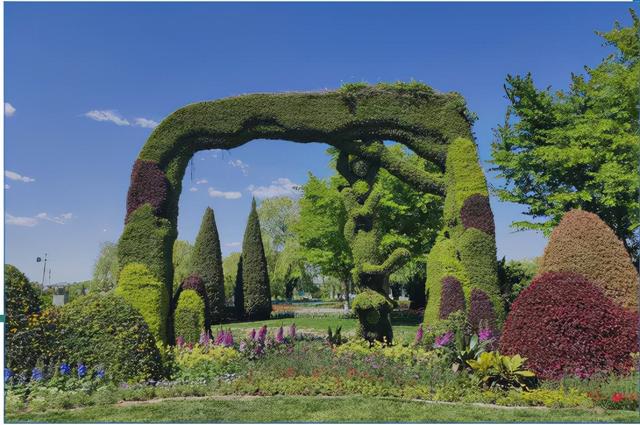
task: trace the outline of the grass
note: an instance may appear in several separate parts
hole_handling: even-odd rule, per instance
[[[273,397],[254,397],[185,399],[90,407],[78,409],[50,411],[41,413],[29,412],[5,415],[6,422],[183,422],[470,422],[637,422],[640,418],[637,412],[576,409],[494,408],[460,404],[440,404],[394,399],[355,396],[335,398],[277,396]]]
[[[280,326],[288,327],[294,322],[299,331],[305,331],[322,335],[326,335],[329,326],[334,330],[341,325],[343,335],[350,334],[354,334],[358,323],[357,319],[350,319],[326,316],[320,317],[303,317],[273,319],[262,321],[235,323],[222,325],[226,328],[231,328],[234,333],[240,335],[253,328],[257,329],[266,324],[269,329],[276,329]],[[400,341],[406,339],[411,341],[415,336],[418,324],[409,324],[406,322],[393,321],[394,338]]]

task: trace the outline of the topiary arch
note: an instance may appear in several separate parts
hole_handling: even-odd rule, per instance
[[[472,140],[470,119],[463,97],[456,93],[438,93],[422,83],[373,84],[349,84],[336,91],[310,93],[254,94],[192,104],[178,110],[162,121],[150,136],[134,164],[127,201],[127,212],[124,230],[119,242],[119,264],[142,263],[171,291],[173,270],[171,263],[173,243],[177,236],[178,204],[185,168],[196,151],[212,149],[231,149],[257,139],[286,140],[301,143],[321,142],[336,147],[342,154],[342,174],[347,174],[350,221],[348,240],[361,247],[355,277],[365,287],[380,293],[388,283],[388,274],[401,264],[406,252],[397,252],[388,258],[381,258],[377,249],[368,245],[376,242],[379,235],[372,221],[377,195],[371,191],[371,182],[380,166],[422,192],[445,195],[445,168],[448,145],[456,139]],[[391,140],[404,145],[435,166],[438,173],[411,166],[384,146],[383,140]],[[171,317],[166,317],[168,331],[167,343],[173,340]],[[382,325],[388,318],[384,313],[380,319]]]

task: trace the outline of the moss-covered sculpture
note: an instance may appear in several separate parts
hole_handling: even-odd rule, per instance
[[[426,324],[431,325],[451,313],[449,303],[459,307],[460,301],[446,298],[451,297],[459,298],[456,291],[446,290],[442,287],[452,278],[461,284],[465,297],[469,321],[476,332],[481,327],[488,327],[497,330],[504,320],[504,312],[497,279],[497,268],[494,219],[489,203],[486,181],[478,160],[475,144],[470,139],[458,138],[450,145],[447,156],[445,177],[446,193],[444,209],[444,225],[427,259],[428,268],[427,279],[427,302],[424,318]]]
[[[210,326],[220,323],[224,315],[224,308],[225,304],[224,293],[224,275],[222,265],[222,257],[220,243],[214,213],[210,207],[207,207],[203,216],[199,232],[196,238],[191,258],[191,269],[192,273],[202,279],[206,293],[208,313],[205,319],[205,327],[208,331]]]
[[[185,343],[198,343],[200,334],[205,327],[205,306],[202,298],[194,289],[183,289],[180,294],[174,314],[175,332],[176,337],[182,337]]]
[[[178,204],[182,181],[187,164],[196,151],[211,149],[232,149],[253,140],[287,140],[300,143],[325,142],[347,155],[350,162],[357,161],[375,169],[382,167],[418,190],[445,196],[449,186],[444,177],[448,145],[457,138],[471,139],[471,121],[463,98],[457,93],[438,93],[422,83],[374,84],[349,84],[336,91],[317,93],[256,94],[192,104],[178,110],[162,121],[155,129],[140,153],[132,176],[127,203],[127,218],[124,232],[120,240],[119,257],[121,267],[132,262],[142,262],[171,292],[172,276],[171,253],[177,233]],[[402,262],[404,255],[401,251],[384,260],[366,246],[368,242],[376,242],[376,230],[353,233],[354,249],[361,250],[358,270],[364,287],[380,287],[383,280],[378,277]],[[430,171],[409,164],[385,146],[380,140],[393,140],[406,146],[422,158],[434,165],[438,172]],[[365,180],[350,185],[350,190],[367,195],[359,206],[353,205],[352,223],[366,222],[366,212],[360,209],[375,206],[377,195],[368,191],[364,184],[371,185]],[[481,191],[471,191],[469,195],[486,193],[486,185],[481,174]],[[172,332],[171,315],[165,318],[171,336]],[[459,279],[466,289],[467,281],[464,277]],[[466,197],[458,190],[458,196]]]

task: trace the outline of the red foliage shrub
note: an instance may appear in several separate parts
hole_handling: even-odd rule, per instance
[[[476,228],[490,235],[495,235],[495,230],[494,217],[490,205],[488,197],[483,195],[475,194],[465,200],[460,212],[462,223],[465,229],[472,228]]]
[[[181,290],[186,290],[191,289],[198,293],[203,300],[205,300],[206,305],[206,291],[203,280],[199,276],[192,274],[183,280],[181,284]]]
[[[639,315],[625,310],[606,297],[597,285],[578,274],[562,272],[549,272],[536,277],[530,286],[524,290],[512,305],[500,342],[500,351],[504,354],[519,354],[528,359],[527,366],[543,378],[558,378],[568,375],[586,377],[598,372],[628,372],[632,366],[631,352],[638,351],[637,328]]]
[[[169,183],[164,173],[156,163],[152,161],[137,159],[134,165],[131,176],[131,182],[127,197],[127,214],[125,220],[126,224],[131,213],[147,202],[153,207],[155,216],[164,217],[165,202],[167,198]]]
[[[468,320],[471,326],[472,330],[476,332],[482,329],[490,328],[494,333],[497,331],[496,326],[496,317],[492,302],[488,295],[480,289],[474,288],[471,293]]]
[[[601,288],[604,294],[620,306],[634,311],[638,311],[638,274],[621,240],[619,240],[611,228],[595,214],[580,210],[572,210],[565,214],[558,226],[552,232],[541,263],[540,273],[549,272],[571,272],[580,274]]]
[[[442,279],[442,285],[440,307],[439,315],[440,319],[445,319],[453,312],[461,310],[465,311],[465,299],[461,283],[457,278],[451,276],[447,276]]]

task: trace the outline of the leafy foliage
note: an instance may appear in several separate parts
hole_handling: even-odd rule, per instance
[[[192,265],[191,265],[193,249],[193,245],[187,241],[181,240],[176,240],[173,246],[172,261],[174,274],[173,277],[173,292],[174,294],[180,285],[192,272]]]
[[[517,354],[513,356],[505,356],[495,352],[484,352],[475,360],[468,360],[467,362],[479,377],[483,386],[490,388],[496,388],[504,391],[513,388],[527,390],[532,388],[536,384],[534,372],[524,369],[526,359]]]
[[[243,276],[242,255],[240,257],[237,264],[237,269],[234,290],[234,307],[235,311],[236,319],[240,320],[244,319],[246,313],[244,305],[244,293]]]
[[[632,25],[622,28],[617,22],[610,32],[599,34],[615,51],[594,68],[586,68],[586,75],[572,74],[570,88],[553,93],[550,89],[537,90],[531,75],[507,77],[505,91],[510,103],[506,113],[505,124],[497,128],[492,148],[493,162],[505,182],[497,193],[502,200],[528,205],[526,214],[537,220],[512,223],[516,228],[537,229],[549,233],[567,211],[577,208],[596,213],[611,227],[636,262],[639,244],[640,207],[637,195],[640,183],[637,177],[637,162],[640,148],[638,108],[640,97],[636,82],[640,80],[640,21],[635,12],[631,10]]]
[[[169,294],[164,286],[148,269],[145,265],[137,263],[129,263],[124,267],[120,273],[118,285],[116,288],[115,293],[123,298],[140,313],[148,325],[149,329],[157,340],[167,343],[169,339],[166,328],[167,324],[166,320],[169,310]]]
[[[175,333],[176,337],[182,337],[186,343],[194,343],[198,342],[201,331],[205,328],[205,305],[202,297],[195,289],[188,289],[184,288],[180,293],[176,308],[174,314],[174,319]]]
[[[118,275],[120,268],[118,263],[117,244],[110,242],[106,242],[101,245],[99,255],[94,265],[91,286],[91,291],[100,291],[104,292],[112,290],[116,287],[118,279]]]
[[[498,262],[498,279],[507,314],[511,305],[520,293],[523,290],[530,285],[539,268],[538,259],[528,260],[512,260],[506,261],[505,257]]]
[[[560,378],[564,376],[590,376],[598,372],[628,372],[632,364],[630,353],[638,350],[637,333],[638,315],[624,310],[606,297],[596,285],[580,275],[562,272],[549,272],[537,276],[529,287],[522,292],[511,308],[500,342],[500,351],[505,354],[521,354],[529,359],[529,367],[543,378]]]
[[[196,238],[191,258],[191,272],[201,278],[206,289],[209,315],[206,319],[206,326],[207,328],[215,323],[220,323],[224,315],[224,307],[225,303],[224,290],[224,274],[222,264],[222,257],[219,238],[213,210],[207,207],[203,216],[199,232]]]
[[[256,208],[255,198],[252,202],[251,210],[248,220],[243,242],[242,263],[242,274],[243,296],[245,314],[249,320],[260,320],[269,318],[271,311],[271,296],[268,271],[261,234],[260,223]]]
[[[623,244],[609,227],[595,214],[579,210],[572,210],[565,214],[560,223],[553,231],[546,248],[540,267],[540,272],[572,272],[580,274],[600,287],[606,296],[619,305],[630,310],[638,311],[638,299],[639,281],[638,274]]]
[[[151,378],[158,379],[162,372],[161,358],[154,338],[141,314],[121,297],[113,294],[102,294],[98,293],[89,295],[65,305],[60,311],[58,339],[60,344],[62,359],[69,364],[83,363],[89,367],[102,366],[109,377],[118,382],[145,380]]]
[[[496,316],[493,305],[489,296],[480,289],[474,288],[471,292],[469,313],[468,314],[468,320],[473,330],[476,331],[487,328],[495,332],[496,330]]]
[[[466,311],[466,305],[465,298],[460,281],[451,276],[448,276],[443,278],[439,318],[441,319],[445,319],[452,313],[456,311]]]
[[[486,196],[477,194],[471,196],[464,201],[460,213],[461,222],[465,229],[474,228],[478,229],[489,235],[495,235],[495,227],[493,214],[489,202],[489,198]]]
[[[132,172],[131,182],[127,196],[127,215],[125,221],[127,223],[131,214],[136,210],[143,205],[148,204],[152,206],[154,215],[161,217],[165,216],[165,203],[167,199],[167,193],[169,189],[169,183],[164,173],[156,162],[140,159],[135,162]]]

